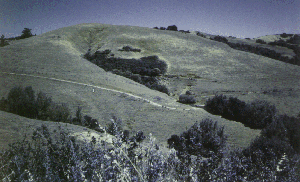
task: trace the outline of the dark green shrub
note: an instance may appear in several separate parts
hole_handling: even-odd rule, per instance
[[[160,69],[158,68],[153,68],[155,69],[151,69],[150,74],[150,76],[155,77],[155,76],[159,76],[161,73]]]
[[[195,100],[194,96],[190,95],[182,94],[179,96],[179,102],[187,104],[191,104],[196,103],[196,98]]]
[[[32,118],[36,118],[37,114],[37,108],[35,104],[35,95],[33,90],[31,86],[29,86],[24,89],[21,87],[15,87],[11,89],[8,95],[7,101],[8,107],[8,112],[13,112],[11,113],[17,114],[21,116]]]
[[[275,118],[272,123],[271,123],[266,127],[262,130],[261,135],[262,136],[267,137],[265,138],[270,138],[274,137],[279,138],[284,141],[289,141],[287,137],[288,133],[288,132],[282,120]]]
[[[282,33],[281,35],[280,33],[280,37],[285,38],[289,37],[288,36],[286,33]]]
[[[177,26],[175,25],[170,25],[172,26],[168,26],[166,30],[177,31],[178,31]]]
[[[74,124],[79,125],[83,125],[84,127],[83,117],[81,112],[82,108],[83,107],[78,106],[76,112],[75,111],[75,116],[76,117],[72,118],[71,123]]]
[[[217,122],[213,122],[213,121],[209,119],[205,119],[200,122],[195,123],[190,129],[183,133],[179,136],[173,134],[168,140],[169,147],[177,150],[179,156],[183,157],[185,155],[189,155],[202,156],[207,158],[212,156],[213,154],[222,157],[223,155],[222,151],[225,147],[227,138],[224,133],[224,127],[218,127]]]
[[[141,52],[141,49],[135,49],[129,46],[125,46],[121,49],[118,50],[120,51],[133,52]]]
[[[134,82],[142,83],[142,80],[140,75],[138,74],[132,74],[130,77],[130,79],[136,81]]]
[[[164,27],[160,27],[160,30],[166,30],[166,28]]]
[[[109,58],[106,56],[110,53],[110,49],[103,52],[98,51],[97,55],[92,55],[89,48],[89,52],[85,54],[84,57],[103,69],[107,71],[111,71],[112,73],[120,75],[133,80],[139,83],[143,84],[149,88],[165,93],[169,94],[168,88],[164,85],[160,85],[158,79],[155,77],[164,74],[167,70],[167,64],[156,56],[143,57],[138,60],[133,59]],[[126,51],[136,50],[129,47],[130,46],[126,46],[122,48]]]
[[[160,29],[158,27],[154,27],[153,29]]]
[[[256,43],[265,44],[267,43],[265,41],[261,39],[257,39],[256,42]]]
[[[247,105],[245,109],[245,117],[244,115],[245,123],[243,123],[247,125],[251,128],[258,129],[262,129],[272,122],[273,118],[277,112],[277,110],[275,106],[265,101],[260,101],[256,100]]]
[[[22,36],[21,34],[20,39],[23,39],[28,38],[33,36],[31,32],[32,29],[27,28],[23,28],[25,29],[22,31]]]
[[[95,129],[99,127],[99,124],[97,120],[95,119],[91,119],[93,118],[87,115],[84,116],[84,121],[85,125],[83,125],[91,129]]]
[[[52,103],[48,110],[49,121],[62,122],[70,122],[71,118],[70,110],[69,110],[67,105],[63,103],[64,104],[56,104]]]
[[[230,97],[227,100],[227,97],[222,95],[216,95],[215,97],[208,99],[204,107],[204,109],[213,114],[220,115],[224,118],[234,120],[240,122],[244,124],[248,127],[255,129],[264,129],[267,125],[271,123],[273,118],[277,112],[276,107],[265,101],[254,101],[248,104],[236,98]]]
[[[294,44],[300,44],[300,36],[296,34],[294,35],[289,39],[288,38],[287,43]]]
[[[0,39],[0,47],[3,47],[9,45],[9,44],[5,39],[3,34]]]
[[[275,118],[275,121],[283,123],[287,131],[287,137],[290,143],[293,147],[296,152],[300,153],[300,119],[295,117],[287,116],[285,113],[284,115],[280,115]]]
[[[117,117],[113,116],[112,120],[111,118],[111,123],[107,125],[109,126],[106,127],[106,132],[110,134],[115,136],[117,135],[121,135],[121,134],[123,130],[122,121],[121,119],[117,119]]]
[[[156,84],[154,84],[150,86],[151,89],[159,91],[163,93],[165,93],[169,95],[169,91],[167,87],[168,86]]]
[[[24,90],[22,87],[15,87],[10,90],[7,100],[2,98],[2,102],[5,104],[1,104],[3,110],[22,116],[35,119],[46,120],[50,120],[60,122],[69,122],[70,112],[68,108],[64,103],[60,105],[53,103],[51,97],[47,97],[45,93],[39,92],[36,96],[34,91],[31,86],[27,86]]]
[[[215,95],[213,98],[209,98],[206,102],[205,106],[204,107],[205,110],[213,114],[217,115],[221,115],[223,114],[226,107],[226,102],[227,98],[226,96],[221,94],[222,95]]]
[[[8,103],[7,98],[6,100],[3,96],[2,99],[0,101],[0,110],[4,111],[8,111]]]
[[[228,41],[226,38],[218,35],[219,36],[216,36],[212,39],[219,42],[227,43]]]
[[[49,116],[49,112],[48,111],[51,105],[52,101],[51,97],[47,97],[45,93],[39,92],[37,96],[36,103],[37,108],[38,112],[37,119],[43,120],[47,120]]]
[[[243,118],[246,113],[245,112],[246,103],[238,99],[233,97],[229,97],[225,102],[225,109],[224,107],[222,116],[225,118],[232,120],[234,120],[242,122],[244,118]]]
[[[247,149],[243,150],[243,154],[247,157],[251,157],[252,161],[252,163],[257,164],[262,163],[266,163],[270,162],[270,159],[276,159],[277,161],[285,154],[289,156],[294,154],[294,151],[292,147],[288,142],[284,141],[279,138],[276,137],[268,138],[262,136],[255,139],[250,145]],[[260,155],[259,152],[263,152]],[[274,167],[276,166],[271,166]]]

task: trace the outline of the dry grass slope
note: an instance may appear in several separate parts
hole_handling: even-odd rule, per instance
[[[79,24],[45,33],[41,35],[18,41],[0,49],[0,96],[7,96],[9,90],[15,86],[32,86],[34,90],[42,91],[52,96],[54,101],[60,103],[67,103],[73,112],[77,106],[82,106],[84,113],[96,118],[103,125],[107,124],[114,114],[125,122],[125,129],[130,129],[133,133],[139,130],[144,131],[145,135],[152,133],[160,143],[165,144],[168,138],[173,134],[180,134],[196,122],[206,118],[210,118],[225,126],[225,133],[229,135],[229,144],[233,147],[245,147],[249,145],[250,141],[259,135],[260,131],[247,128],[241,124],[211,115],[202,109],[193,109],[189,106],[176,102],[178,94],[188,88],[197,95],[196,100],[201,101],[200,96],[210,95],[216,92],[226,90],[238,90],[246,92],[277,86],[289,88],[295,85],[294,89],[299,89],[299,84],[300,71],[299,67],[249,53],[234,50],[225,44],[205,39],[196,35],[169,31],[163,31],[147,28],[128,26],[119,26],[103,24]],[[92,51],[110,49],[115,57],[130,58],[138,58],[155,55],[168,64],[168,70],[167,75],[175,75],[179,77],[165,80],[176,97],[172,97],[157,91],[151,90],[146,87],[126,78],[109,73],[84,59],[83,56],[90,47]],[[7,141],[16,140],[7,134],[15,131],[9,124],[9,121],[15,121],[15,126],[21,125],[26,119],[9,114],[1,118],[1,123],[6,123],[5,128],[6,134],[0,133],[0,137]],[[126,52],[117,50],[127,45],[141,50],[141,52]],[[122,93],[127,93],[138,96],[158,104],[154,105],[147,102]],[[188,79],[192,74],[195,79],[191,81]],[[173,110],[159,105],[177,108]],[[112,89],[107,90],[101,88]]]

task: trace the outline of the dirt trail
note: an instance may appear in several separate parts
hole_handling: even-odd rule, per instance
[[[114,92],[118,93],[125,94],[138,100],[142,100],[152,105],[159,107],[163,107],[167,109],[174,110],[178,109],[183,110],[187,110],[185,111],[192,110],[199,110],[199,108],[191,107],[191,109],[177,108],[165,106],[154,102],[144,98],[129,93],[118,91],[119,90],[109,89],[107,88],[94,85],[83,83],[72,81],[66,80],[50,77],[40,76],[28,74],[8,73],[10,72],[0,72],[1,73],[12,75],[24,76],[37,78],[46,79],[63,82],[69,83],[86,86],[100,89]]]

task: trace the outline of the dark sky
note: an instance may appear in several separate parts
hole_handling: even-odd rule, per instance
[[[32,33],[38,35],[53,30],[64,27],[82,23],[101,23],[117,25],[128,25],[152,28],[156,26],[161,27],[166,27],[169,25],[177,25],[178,29],[194,31],[199,31],[211,34],[227,36],[233,36],[241,38],[252,38],[266,35],[284,33],[300,33],[300,0],[84,0],[0,0],[0,35],[3,34],[7,37],[12,37],[20,35],[24,27],[32,29]]]

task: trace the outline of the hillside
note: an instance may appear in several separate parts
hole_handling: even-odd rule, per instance
[[[84,113],[96,118],[104,127],[114,115],[122,119],[125,128],[130,129],[132,133],[141,130],[146,134],[152,133],[161,144],[166,144],[166,140],[173,134],[180,134],[196,122],[206,118],[211,118],[225,126],[225,131],[229,136],[229,143],[231,147],[246,147],[261,131],[245,127],[240,123],[231,121],[209,114],[205,110],[178,103],[178,96],[188,90],[193,91],[198,104],[203,104],[206,98],[217,93],[223,93],[230,94],[244,100],[264,99],[272,102],[283,112],[295,115],[299,112],[300,102],[299,96],[300,86],[299,82],[300,72],[300,67],[250,53],[232,49],[226,44],[210,40],[196,35],[177,32],[156,30],[149,28],[100,24],[81,24],[59,29],[26,39],[16,41],[11,45],[0,48],[0,96],[6,97],[10,89],[16,86],[32,86],[34,90],[41,91],[52,97],[55,102],[68,104],[73,113],[78,106],[82,106]],[[137,59],[142,57],[155,55],[167,63],[168,67],[166,75],[160,78],[168,85],[171,94],[169,95],[150,89],[129,79],[105,71],[82,57],[90,48],[92,53],[98,50],[111,50],[115,57]],[[1,124],[12,120],[19,123],[15,127],[5,126],[6,134],[2,132],[0,138],[5,141],[14,141],[13,137],[7,135],[7,133],[15,132],[25,119],[11,114],[2,113]],[[127,45],[141,50],[141,52],[122,52],[118,50]]]

